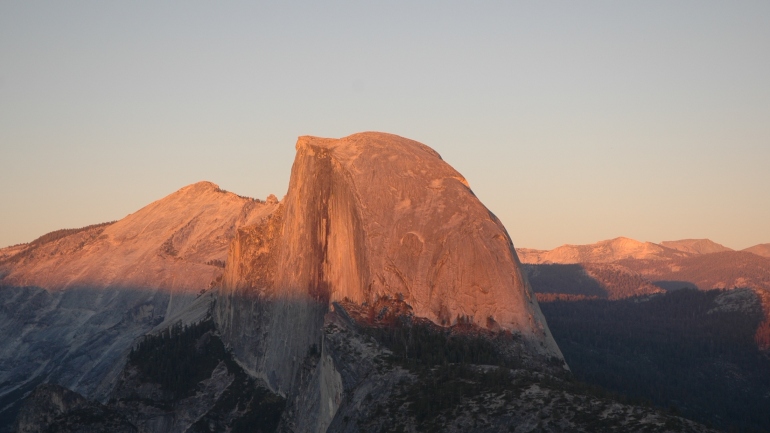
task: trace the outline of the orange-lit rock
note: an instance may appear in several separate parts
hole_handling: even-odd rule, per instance
[[[19,252],[4,265],[8,273],[2,281],[5,286],[32,286],[55,290],[77,287],[98,288],[112,287],[158,289],[176,292],[198,292],[223,272],[217,264],[224,263],[229,245],[238,227],[254,223],[274,209],[276,204],[270,205],[220,190],[218,186],[209,182],[200,182],[181,189],[112,224],[93,228],[38,246],[33,242]]]
[[[232,245],[216,312],[224,337],[253,372],[264,377],[278,390],[291,392],[295,370],[311,344],[320,344],[323,316],[332,301],[347,299],[360,304],[386,297],[401,299],[412,307],[414,314],[448,326],[465,317],[481,327],[516,332],[529,341],[533,352],[561,358],[526,279],[504,226],[472,193],[466,180],[429,147],[414,141],[384,133],[360,133],[341,139],[299,137],[288,193],[277,211],[261,225],[241,229]]]
[[[59,384],[93,398],[102,398],[110,391],[121,370],[127,352],[138,338],[164,322],[196,321],[205,316],[213,299],[211,295],[197,296],[222,274],[228,248],[239,226],[254,223],[278,206],[224,192],[210,182],[201,182],[184,188],[112,224],[95,226],[81,230],[67,230],[54,232],[30,243],[0,250],[0,395],[24,395],[41,381]]]

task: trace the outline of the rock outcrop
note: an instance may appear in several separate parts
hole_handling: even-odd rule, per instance
[[[311,346],[320,347],[322,361],[332,364],[320,367],[316,380],[325,383],[311,399],[322,399],[312,423],[322,432],[334,414],[340,398],[341,384],[334,366],[324,350],[323,334],[324,318],[334,301],[348,301],[359,304],[372,303],[381,298],[397,299],[409,305],[415,317],[423,317],[446,327],[462,320],[490,330],[513,332],[527,342],[530,352],[546,358],[562,359],[519,263],[510,238],[499,220],[477,199],[462,176],[425,145],[391,134],[363,133],[340,139],[299,137],[288,193],[278,209],[259,225],[240,229],[231,247],[215,315],[224,339],[247,370],[267,381],[274,390],[288,396],[290,413],[293,397],[310,385],[301,381],[300,369]]]

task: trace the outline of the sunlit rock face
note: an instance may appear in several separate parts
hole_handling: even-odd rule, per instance
[[[97,226],[60,236],[47,236],[28,244],[0,250],[0,425],[9,405],[42,382],[57,383],[91,398],[101,398],[108,393],[122,367],[122,361],[136,339],[168,318],[181,319],[180,313],[197,315],[188,320],[196,320],[208,311],[211,296],[197,296],[221,276],[229,245],[240,226],[254,224],[277,207],[276,203],[266,203],[223,191],[210,182],[200,182],[186,187],[112,224]]]
[[[297,143],[289,190],[278,210],[261,224],[239,230],[229,254],[225,276],[215,312],[223,336],[248,369],[267,380],[274,389],[290,394],[297,385],[297,370],[312,344],[320,346],[324,315],[332,301],[347,299],[360,304],[385,297],[402,300],[411,306],[415,315],[446,326],[465,318],[482,327],[516,332],[529,341],[533,352],[561,358],[523,272],[510,239],[500,221],[475,197],[466,180],[434,151],[423,144],[394,135],[379,133],[361,133],[338,140],[302,136]]]
[[[159,288],[173,292],[185,292],[201,290],[201,282],[208,283],[222,272],[215,263],[225,260],[228,248],[237,227],[252,224],[275,208],[271,205],[223,191],[211,182],[200,182],[188,186],[112,224],[87,230],[35,247],[21,253],[7,265],[7,274],[2,281],[3,285],[40,287],[49,290],[59,290],[75,287],[103,288],[108,287]]]

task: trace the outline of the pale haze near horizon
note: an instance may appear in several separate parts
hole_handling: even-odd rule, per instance
[[[234,193],[260,198],[286,193],[297,135],[340,137],[367,130],[391,132],[429,145],[468,179],[474,192],[504,223],[517,247],[549,249],[565,243],[582,244],[623,236],[645,241],[707,238],[739,250],[770,239],[770,2],[490,2],[286,3],[274,4],[183,2],[161,4],[154,2],[6,2],[0,3],[0,246],[27,242],[47,232],[118,219],[190,183],[207,179]]]

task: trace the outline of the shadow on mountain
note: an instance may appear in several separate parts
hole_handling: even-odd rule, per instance
[[[667,260],[621,260],[616,263],[634,271],[650,280],[663,282],[686,283],[688,287],[696,286],[703,290],[718,288],[735,288],[748,287],[770,291],[770,259],[740,251],[728,251]],[[678,290],[682,285],[673,287]]]
[[[667,281],[654,281],[653,283],[657,286],[663,289],[668,292],[683,289],[698,289],[698,287],[695,283],[688,281]]]
[[[607,299],[621,299],[630,297],[665,292],[662,288],[650,282],[639,273],[624,266],[612,263],[587,263],[585,264],[536,264],[523,265],[527,274],[532,287],[540,301],[547,302],[558,300]]]
[[[681,413],[685,416],[726,429],[734,428],[740,431],[770,431],[770,393],[770,357],[758,349],[757,330],[763,319],[761,304],[756,292],[746,289],[701,291],[682,288],[682,281],[676,281],[678,290],[654,296],[636,297],[619,300],[584,300],[572,302],[542,302],[541,307],[555,338],[574,374],[579,379],[605,388],[638,401],[643,401]]]
[[[0,432],[8,430],[18,408],[18,402],[41,382],[56,383],[91,398],[101,400],[109,393],[133,344],[141,337],[163,322],[184,311],[188,314],[205,314],[207,307],[191,308],[196,302],[203,303],[203,298],[193,293],[174,293],[165,290],[138,288],[101,288],[83,287],[54,291],[50,291],[37,287],[6,287],[0,287],[0,404]]]
[[[601,283],[587,273],[586,268],[581,264],[525,264],[524,267],[532,287],[536,293],[543,294],[566,295],[587,298],[600,298],[605,299],[609,297],[609,293]]]

